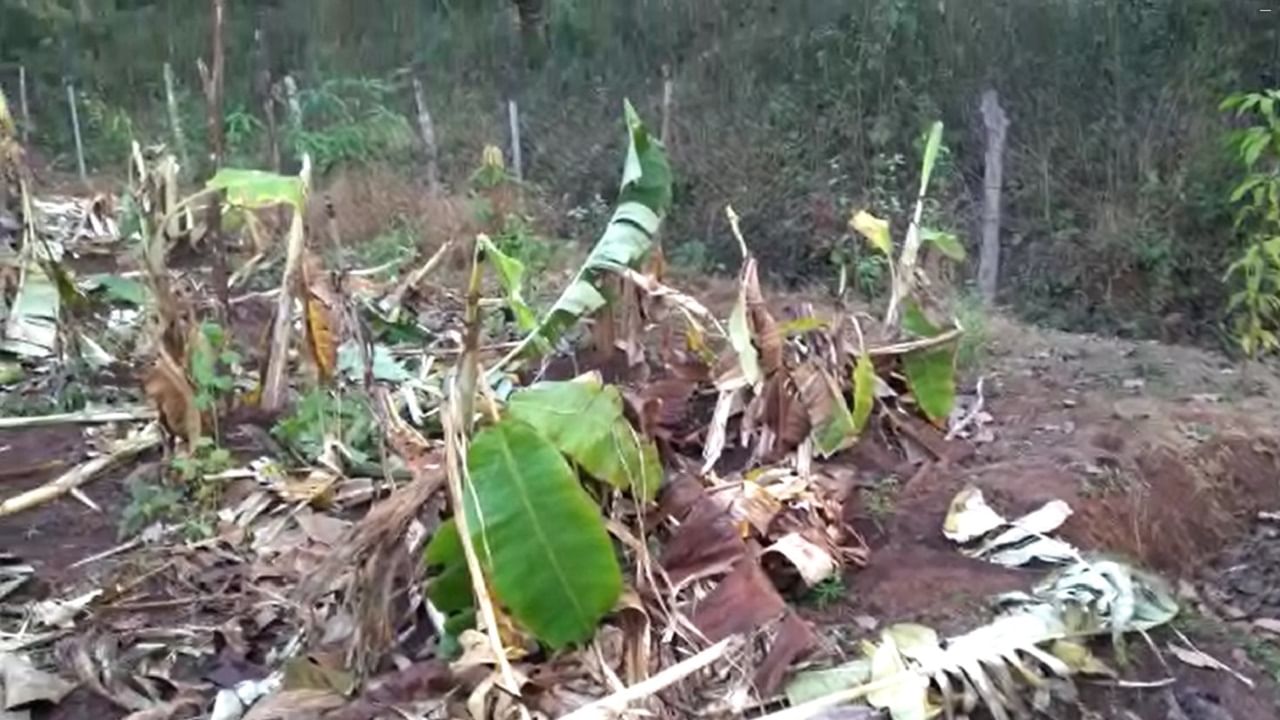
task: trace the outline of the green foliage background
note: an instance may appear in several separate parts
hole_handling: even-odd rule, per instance
[[[1232,121],[1216,108],[1227,93],[1280,85],[1280,18],[1245,0],[932,0],[228,0],[228,96],[233,154],[262,158],[261,104],[254,94],[260,70],[294,74],[304,92],[304,128],[292,138],[324,158],[319,167],[377,160],[413,165],[410,76],[421,76],[436,118],[445,177],[461,187],[485,143],[505,139],[504,98],[521,102],[527,181],[551,190],[564,212],[611,205],[616,191],[617,103],[630,96],[643,116],[659,118],[664,65],[677,83],[670,150],[678,181],[664,243],[707,268],[735,265],[735,245],[719,213],[733,201],[763,266],[784,282],[833,276],[831,257],[849,253],[848,211],[862,206],[900,223],[911,200],[912,169],[923,130],[938,118],[949,130],[928,215],[973,247],[981,188],[982,130],[976,107],[982,89],[996,87],[1012,120],[1006,171],[1006,299],[1028,317],[1062,326],[1145,335],[1177,332],[1210,339],[1220,326],[1226,299],[1221,274],[1242,246],[1231,226],[1232,162],[1221,141]],[[178,76],[189,138],[196,146],[204,134],[196,59],[208,51],[207,0],[0,0],[0,84],[13,85],[18,61],[31,73],[39,149],[65,164],[70,143],[60,82],[72,76],[87,96],[91,163],[103,169],[122,165],[124,137],[165,138],[161,65],[171,61]],[[860,282],[874,284],[873,266],[857,262]]]

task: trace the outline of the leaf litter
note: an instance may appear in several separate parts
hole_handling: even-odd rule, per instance
[[[899,720],[983,706],[1000,719],[1071,696],[1071,676],[1111,671],[1084,644],[1092,635],[1122,636],[1168,622],[1177,606],[1159,579],[1129,565],[1088,555],[1050,536],[1072,512],[1061,500],[1009,521],[971,488],[957,496],[941,530],[965,555],[1015,567],[1035,562],[1062,566],[1028,593],[1004,595],[990,624],[947,639],[925,625],[890,624],[856,661],[821,671],[803,668],[825,645],[798,607],[799,598],[868,564],[875,552],[847,519],[855,491],[838,462],[850,449],[876,442],[907,461],[921,446],[945,463],[946,442],[993,421],[982,400],[956,399],[955,354],[962,328],[933,321],[918,294],[921,244],[959,258],[955,237],[918,225],[941,127],[930,134],[916,214],[897,259],[889,222],[859,211],[850,225],[891,262],[893,295],[883,324],[843,310],[779,322],[759,282],[758,267],[732,207],[726,215],[744,256],[734,306],[723,322],[699,300],[640,268],[671,202],[671,173],[664,150],[627,104],[628,147],[617,208],[593,249],[559,296],[541,312],[526,286],[527,268],[488,237],[456,238],[400,279],[354,282],[351,271],[331,271],[307,239],[308,172],[295,177],[224,168],[211,182],[234,211],[251,216],[283,207],[291,217],[282,248],[264,243],[256,220],[245,222],[245,280],[269,271],[262,257],[286,258],[271,295],[232,299],[269,310],[249,356],[210,345],[198,331],[212,318],[228,319],[202,270],[169,267],[170,249],[203,241],[196,210],[214,196],[205,190],[180,200],[171,158],[135,155],[134,234],[123,238],[109,199],[30,198],[23,253],[7,261],[17,272],[4,341],[41,375],[90,351],[152,368],[129,394],[155,408],[156,424],[108,425],[98,454],[35,492],[0,504],[14,514],[85,488],[106,469],[161,446],[183,501],[201,506],[186,516],[160,513],[138,537],[84,559],[96,581],[38,600],[23,594],[35,571],[17,555],[0,556],[0,597],[21,612],[0,616],[0,669],[6,709],[59,702],[76,682],[137,719],[199,715],[215,718],[535,717],[726,716],[819,717],[818,710],[860,701]],[[59,279],[72,273],[66,258],[126,243],[142,243],[144,262],[131,283],[111,275],[84,284],[93,302],[141,309],[96,325]],[[638,322],[617,342],[629,365],[613,385],[580,347],[583,327],[613,322],[612,277],[634,288]],[[320,412],[309,453],[255,430],[255,413],[279,413],[306,393],[347,402],[360,412]],[[472,249],[470,269],[458,291],[429,282],[453,245]],[[497,304],[509,314],[506,328],[482,330],[482,315]],[[247,453],[226,450],[241,435],[258,438]],[[544,377],[562,359],[575,370],[559,378]]]

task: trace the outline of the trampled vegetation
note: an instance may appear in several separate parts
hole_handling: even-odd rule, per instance
[[[514,2],[509,19],[478,3],[393,3],[372,8],[210,0],[160,55],[133,24],[184,8],[144,3],[89,11],[55,2],[0,4],[22,68],[18,103],[0,91],[0,288],[3,292],[0,443],[21,489],[1,494],[0,618],[0,713],[102,706],[132,720],[172,718],[605,717],[1059,717],[1100,707],[1097,695],[1154,690],[1173,711],[1240,707],[1187,681],[1191,667],[1270,696],[1271,644],[1223,657],[1218,632],[1280,632],[1234,563],[1217,576],[1196,576],[1199,558],[1236,557],[1247,528],[1276,522],[1271,419],[1272,370],[1255,361],[1280,348],[1280,94],[1216,73],[1261,55],[1252,42],[1188,61],[1169,48],[1203,47],[1241,22],[1235,11],[1207,5],[1055,3],[1029,8],[804,1],[790,10],[744,4]],[[1247,355],[1244,374],[1219,357],[1219,385],[1157,397],[1168,362],[1070,375],[1059,366],[1096,350],[1061,338],[1032,354],[996,308],[1003,301],[1062,323],[1151,334],[1201,305],[1189,336]],[[1022,59],[1074,70],[1099,57],[1110,73],[1104,109],[1071,106],[1036,127],[1027,118],[1097,79],[1033,81],[997,64]],[[31,41],[62,30],[71,139],[45,121],[50,43]],[[97,67],[126,46],[140,51],[124,68],[156,62],[159,92],[143,98]],[[1157,98],[1194,119],[1160,137],[1138,98]],[[109,526],[107,543],[57,517],[80,505]],[[200,38],[199,95],[188,77],[181,38]],[[625,49],[601,43],[623,21],[642,29]],[[1182,238],[1194,228],[1231,240],[1210,249]],[[1004,37],[1014,27],[1044,42],[1034,52]],[[580,87],[610,98],[608,122]],[[40,547],[41,532],[85,539]],[[1067,474],[1046,482],[1039,460]]]

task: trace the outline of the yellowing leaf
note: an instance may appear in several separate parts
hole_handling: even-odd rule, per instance
[[[849,226],[863,236],[873,248],[891,259],[893,250],[888,221],[877,217],[864,210],[855,214],[850,220]]]
[[[728,330],[730,342],[736,353],[745,379],[749,385],[756,386],[761,382],[762,377],[757,350],[753,342],[748,312],[748,301],[745,290],[745,286],[748,269],[754,265],[754,259],[748,258],[744,267],[737,300],[733,308],[729,319]]]
[[[189,448],[195,448],[201,436],[202,422],[192,387],[184,372],[166,351],[161,349],[155,363],[144,379],[144,393],[157,411],[162,425],[170,434],[182,436],[187,442]]]
[[[221,168],[206,184],[206,188],[225,190],[227,202],[234,206],[255,209],[282,204],[288,204],[296,209],[302,206],[305,194],[305,183],[300,177],[281,175],[265,171],[233,168]]]
[[[853,375],[854,401],[852,416],[855,432],[861,433],[867,425],[874,405],[876,380],[875,367],[870,355],[864,352],[858,358]]]
[[[303,264],[305,323],[307,345],[321,382],[328,383],[333,379],[338,361],[338,351],[340,343],[337,298],[319,261],[314,255],[308,255]]]
[[[955,234],[931,228],[921,228],[921,239],[932,244],[944,255],[955,262],[963,262],[966,257],[966,251]]]

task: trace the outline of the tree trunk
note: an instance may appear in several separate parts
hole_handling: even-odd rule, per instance
[[[1001,199],[1004,151],[1009,120],[1000,105],[997,92],[993,90],[988,90],[982,95],[981,112],[986,132],[986,147],[984,177],[984,191],[982,221],[982,238],[978,282],[983,301],[988,305],[995,304],[999,282],[1001,207]]]
[[[224,120],[223,113],[225,0],[211,0],[213,22],[211,34],[211,67],[205,79],[205,91],[207,106],[207,130],[209,145],[209,152],[206,177],[212,177],[221,166],[224,154]],[[219,305],[221,319],[224,324],[229,321],[229,299],[227,251],[221,229],[222,222],[221,209],[222,196],[220,192],[210,200],[206,216],[206,237],[212,251],[212,280]]]
[[[513,0],[516,7],[525,62],[528,67],[535,68],[539,67],[545,59],[547,47],[546,20],[545,15],[545,0]]]

